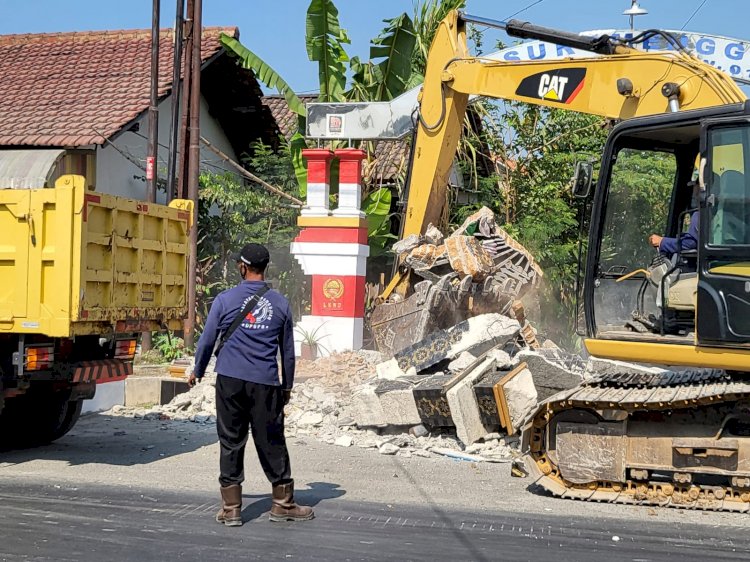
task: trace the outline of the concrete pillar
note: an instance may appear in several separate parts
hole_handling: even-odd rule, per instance
[[[362,173],[362,162],[365,157],[365,151],[358,149],[342,149],[334,151],[335,156],[339,161],[339,194],[338,207],[333,212],[333,216],[342,216],[364,218],[365,214],[361,211],[362,189],[361,185]]]
[[[307,163],[308,176],[307,187],[307,196],[306,205],[301,212],[302,216],[319,217],[329,217],[330,172],[330,164],[333,154],[330,150],[324,149],[302,149],[302,155]]]
[[[328,215],[329,165],[333,153],[327,150],[314,149],[302,151],[308,163],[308,194],[307,205],[298,219],[298,224],[302,229],[289,248],[306,274],[312,276],[311,314],[302,317],[295,327],[295,347],[298,355],[306,334],[313,334],[318,346],[318,354],[325,355],[340,351],[361,349],[364,323],[366,261],[369,253],[366,219],[360,209],[361,199],[361,174],[364,151],[351,149],[336,151],[336,156],[340,158],[340,190],[339,206],[332,215]]]

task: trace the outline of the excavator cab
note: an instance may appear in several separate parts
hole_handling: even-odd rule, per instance
[[[750,166],[750,123],[741,104],[722,108],[682,112],[629,120],[617,126],[608,139],[592,204],[587,264],[582,282],[588,336],[602,340],[709,345],[715,347],[750,346],[750,182],[746,181],[745,165]],[[662,234],[675,242],[659,251],[649,244],[651,234]],[[698,221],[698,240],[681,247],[692,221]],[[697,186],[694,178],[695,160],[701,162]]]
[[[697,338],[699,345],[750,347],[750,115],[741,117],[711,120],[704,123],[701,140],[702,172],[701,230],[707,234],[701,238],[699,265]]]

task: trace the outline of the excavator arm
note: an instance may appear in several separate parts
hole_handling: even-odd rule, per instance
[[[470,56],[466,39],[466,22],[479,20],[453,10],[440,24],[429,52],[423,89],[419,97],[419,116],[402,233],[402,237],[424,233],[429,223],[440,224],[446,203],[448,179],[460,138],[469,96],[473,95],[517,101],[597,115],[610,119],[622,120],[672,111],[696,109],[744,101],[746,96],[728,75],[684,52],[641,52],[615,42],[607,37],[587,38],[515,21],[495,25],[518,37],[542,39],[592,51],[605,56],[549,61],[496,61]],[[386,299],[394,290],[404,296],[408,288],[408,272],[399,271],[381,296]],[[478,23],[492,26],[492,20],[482,20]]]

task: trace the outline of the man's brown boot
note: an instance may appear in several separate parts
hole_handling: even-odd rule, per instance
[[[294,501],[294,484],[292,480],[290,483],[274,485],[272,491],[272,506],[270,514],[270,520],[275,522],[282,521],[302,521],[309,520],[314,518],[314,513],[311,507],[297,505]]]
[[[216,516],[216,521],[227,526],[241,526],[243,523],[241,518],[242,498],[242,489],[240,485],[225,486],[220,487],[222,499],[222,506]]]

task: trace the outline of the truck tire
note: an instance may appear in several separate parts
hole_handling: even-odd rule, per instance
[[[81,414],[82,400],[68,401],[69,393],[65,392],[33,392],[6,401],[6,406],[0,416],[0,446],[4,448],[26,448],[40,446],[51,442],[63,436],[72,429]]]

